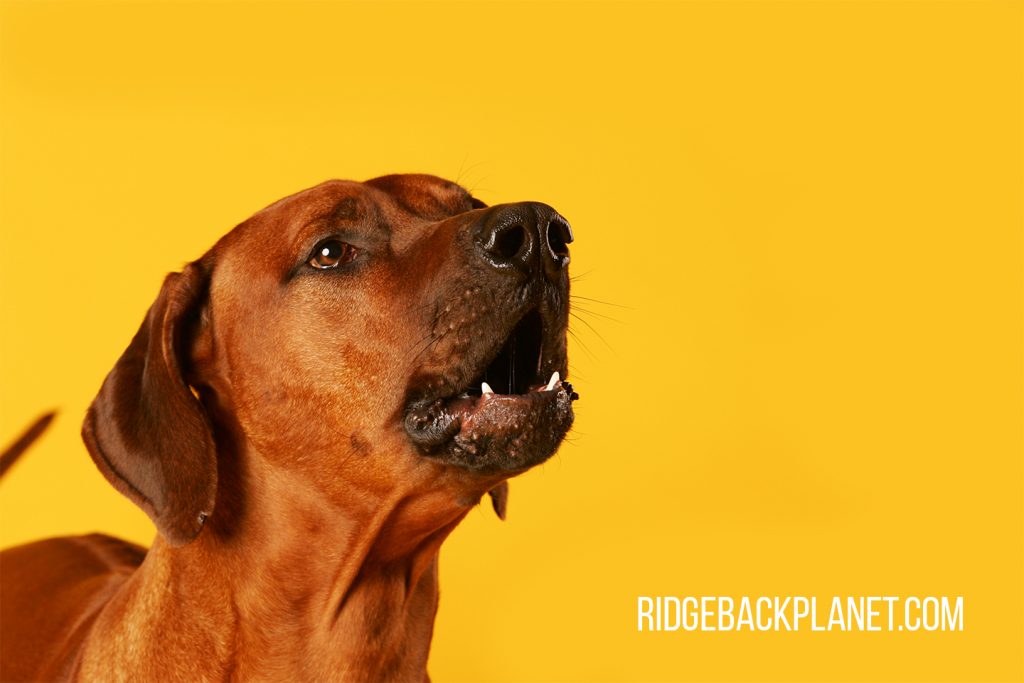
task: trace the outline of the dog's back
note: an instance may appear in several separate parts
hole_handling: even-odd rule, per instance
[[[56,680],[66,676],[90,624],[103,606],[145,558],[146,551],[141,547],[101,534],[50,539],[14,547],[0,552],[0,681]],[[54,415],[48,413],[35,422],[0,458],[0,473],[8,469],[46,428]]]
[[[0,681],[54,680],[64,678],[91,624],[101,609],[144,559],[146,550],[141,547],[101,534],[50,539],[11,548],[0,553]]]

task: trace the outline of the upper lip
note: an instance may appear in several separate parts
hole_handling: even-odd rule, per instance
[[[467,359],[443,372],[458,377],[439,382],[437,377],[426,376],[420,381],[433,390],[416,395],[406,403],[403,422],[406,433],[425,456],[443,453],[449,462],[477,469],[521,470],[551,455],[572,421],[572,401],[578,398],[571,385],[561,378],[565,365],[564,347],[545,326],[543,309],[528,307],[505,333],[488,344],[480,339],[474,350],[474,360]],[[550,372],[550,377],[541,378],[540,372]]]
[[[484,383],[496,394],[525,394],[534,388],[549,383],[549,377],[541,375],[545,365],[564,375],[564,359],[550,358],[545,352],[547,338],[552,332],[545,323],[543,312],[539,306],[531,306],[518,316],[505,334],[496,341],[490,351],[481,356],[482,361],[471,366],[457,364],[444,373],[444,378],[436,377],[426,381],[416,382],[422,388],[410,387],[407,405],[415,405],[443,398],[452,398],[460,396],[478,396],[482,394]]]
[[[545,380],[540,375],[543,362],[544,338],[544,324],[539,309],[531,308],[524,313],[506,336],[503,343],[497,348],[482,370],[478,371],[464,389],[469,394],[481,393],[484,382],[497,394],[525,394],[533,386]]]

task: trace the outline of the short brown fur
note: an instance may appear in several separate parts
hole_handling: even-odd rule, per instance
[[[467,272],[466,235],[487,211],[458,186],[430,176],[392,176],[365,183],[332,181],[279,201],[231,231],[203,257],[168,277],[138,333],[107,379],[84,421],[83,435],[95,462],[108,481],[150,514],[160,533],[149,550],[103,535],[48,540],[10,549],[0,555],[1,680],[188,681],[239,680],[322,681],[423,681],[438,599],[437,551],[447,536],[484,494],[493,490],[496,511],[505,515],[507,478],[551,453],[509,467],[471,470],[424,456],[414,448],[400,426],[409,387],[439,385],[458,372],[453,359],[472,352],[472,323],[508,328],[502,313],[525,288]],[[305,270],[305,256],[320,235],[339,232],[373,255],[372,264],[343,280]],[[563,310],[551,315],[550,367],[565,373]],[[548,276],[552,296],[567,297],[567,278],[560,272]],[[462,313],[442,308],[470,299],[483,303]],[[463,297],[471,281],[478,283],[475,297]]]

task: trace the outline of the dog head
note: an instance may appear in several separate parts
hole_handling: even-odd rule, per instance
[[[496,510],[503,516],[506,479],[550,458],[572,424],[574,392],[567,382],[568,244],[573,240],[568,222],[549,206],[532,202],[487,207],[455,183],[424,175],[394,175],[363,182],[330,181],[276,202],[232,230],[199,260],[167,278],[137,335],[106,379],[85,420],[82,434],[93,458],[109,482],[144,509],[172,545],[188,542],[199,532],[218,500],[218,454],[228,433],[272,466],[305,478],[330,498],[339,500],[353,491],[442,490],[467,500],[493,490]]]

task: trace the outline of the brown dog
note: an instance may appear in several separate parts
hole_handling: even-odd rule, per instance
[[[2,680],[173,681],[242,680],[424,680],[437,602],[437,554],[442,541],[487,491],[503,516],[507,478],[551,457],[572,423],[574,394],[565,377],[570,226],[544,203],[518,203],[488,208],[456,184],[426,175],[385,176],[364,183],[331,181],[281,200],[236,227],[201,258],[168,277],[136,336],[111,372],[85,418],[82,437],[105,478],[151,516],[160,533],[149,551],[103,535],[48,540],[7,550],[0,557],[2,576]]]

